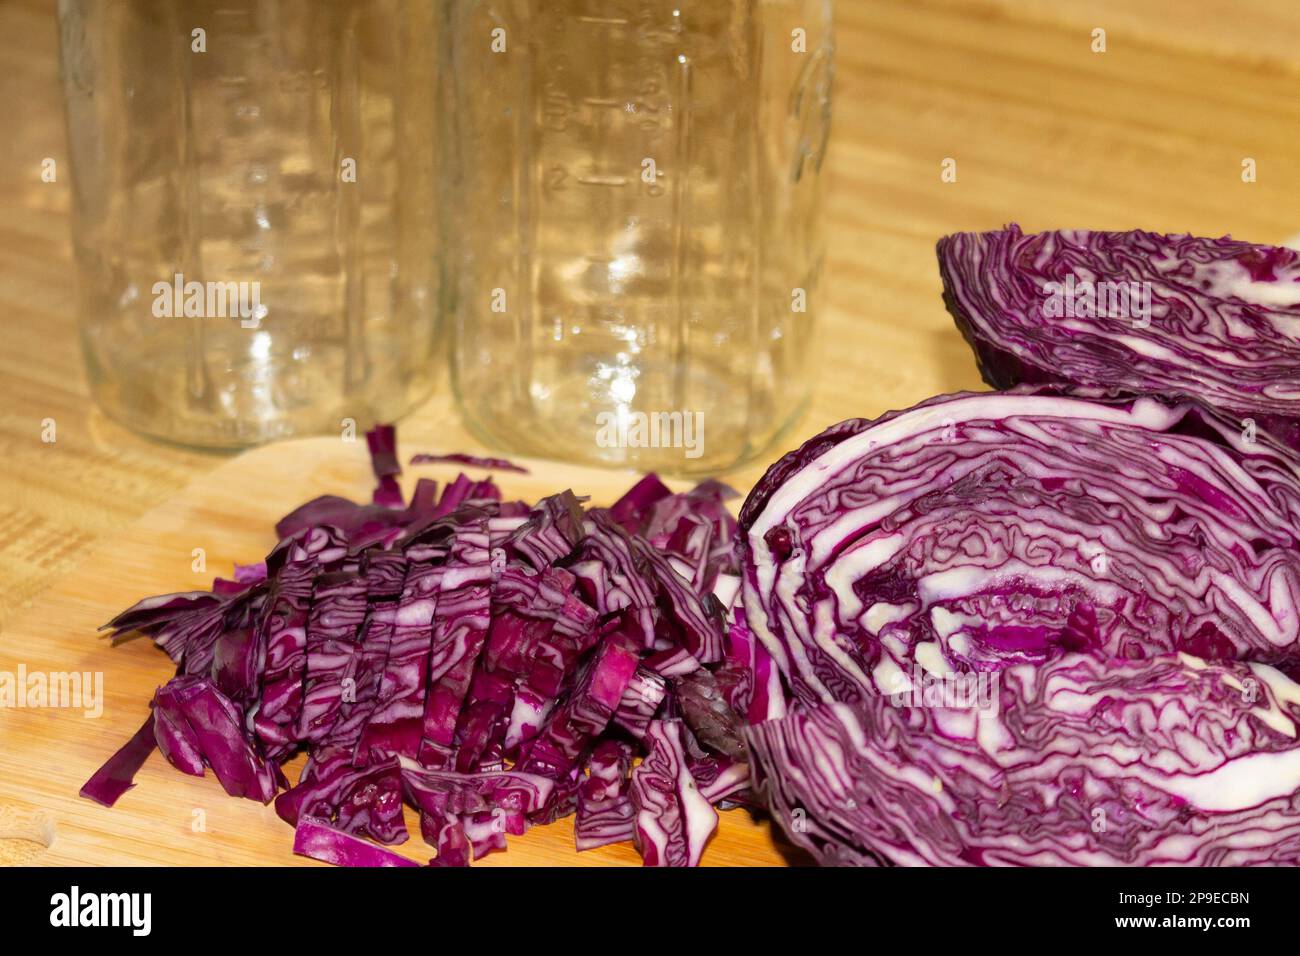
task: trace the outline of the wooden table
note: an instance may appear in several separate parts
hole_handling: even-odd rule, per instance
[[[1281,242],[1300,230],[1300,18],[1273,1],[1239,2],[1225,15],[1213,0],[1091,0],[839,0],[834,128],[830,158],[830,256],[815,397],[797,438],[847,416],[872,416],[943,391],[981,386],[972,359],[943,307],[932,246],[941,234],[1017,221],[1030,230],[1055,227],[1148,228]],[[73,271],[68,236],[69,188],[57,72],[57,34],[53,0],[0,0],[0,98],[7,116],[0,148],[0,495],[0,643],[10,632],[7,625],[58,579],[103,546],[107,560],[122,528],[225,459],[154,444],[106,420],[88,400],[75,332]],[[405,448],[478,449],[458,424],[445,387],[401,425]],[[47,156],[60,163],[57,182],[42,183],[39,168]],[[1242,183],[1241,164],[1246,156],[1257,160],[1258,182]],[[939,170],[946,157],[957,161],[957,182],[943,183]],[[57,442],[41,441],[42,421],[57,423]],[[1092,52],[1096,28],[1106,30],[1106,52]],[[746,488],[761,467],[728,477]]]

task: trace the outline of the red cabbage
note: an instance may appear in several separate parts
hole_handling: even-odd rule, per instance
[[[588,775],[580,782],[575,829],[577,850],[582,851],[613,843],[631,841],[635,836],[635,809],[628,791],[633,752],[633,747],[626,742],[614,739],[605,739],[594,748],[588,761]]]
[[[274,795],[277,781],[274,773],[243,735],[243,716],[239,709],[207,679],[181,675],[159,689],[154,699],[154,722],[159,747],[173,764],[187,773],[203,775],[205,766],[211,767],[227,794],[268,802]]]
[[[297,823],[293,848],[295,853],[335,865],[361,867],[413,867],[419,864],[395,853],[335,828],[323,821],[304,817]]]
[[[1018,664],[992,676],[997,706],[921,706],[887,697],[799,708],[787,718],[750,727],[750,740],[764,795],[791,838],[825,864],[1034,865],[1226,865],[1300,864],[1300,739],[1300,686],[1270,667],[1176,655],[1142,662],[1070,653],[1042,665]]]
[[[320,748],[313,753],[297,785],[279,794],[275,799],[275,808],[281,818],[295,826],[303,816],[321,819],[337,818],[340,828],[351,834],[370,837],[378,842],[390,845],[404,843],[408,836],[402,813],[400,766],[396,758],[377,760],[366,766],[355,766],[347,748]]]
[[[717,825],[717,813],[700,791],[687,766],[681,720],[654,720],[649,729],[650,752],[632,772],[630,795],[635,817],[634,825],[635,839],[647,866],[692,866],[698,864],[704,847]]]
[[[1197,403],[1166,405],[1152,399],[1083,400],[1046,392],[946,395],[872,421],[852,420],[835,426],[776,463],[752,491],[741,515],[745,617],[802,699],[851,701],[891,691],[916,659],[978,672],[1089,648],[1126,659],[1183,650],[1207,658],[1235,657],[1294,667],[1300,660],[1300,459],[1264,436],[1246,442],[1233,425]]]
[[[134,786],[134,777],[158,745],[152,712],[139,730],[99,769],[81,789],[80,795],[110,808],[124,794]]]
[[[412,456],[410,461],[411,465],[448,463],[493,470],[529,474],[528,469],[505,459],[466,455],[458,453],[448,454],[433,454],[423,453]]]
[[[753,774],[791,837],[824,862],[1255,862],[1293,858],[1297,830],[1288,802],[1295,787],[1296,729],[1278,715],[1294,711],[1300,692],[1282,672],[1300,674],[1300,459],[1263,433],[1249,441],[1233,422],[1197,402],[1068,397],[1049,390],[940,396],[908,410],[834,426],[774,464],[747,498],[740,520],[744,613],[732,623],[732,652],[744,656],[751,630],[796,698],[747,730]],[[1287,797],[1241,793],[1241,802],[1219,808],[1187,801],[1182,784],[1139,771],[1132,754],[1145,746],[1152,767],[1213,768],[1218,760],[1242,760],[1240,779],[1274,772]],[[1000,695],[1002,717],[969,740],[970,690],[991,685]],[[1253,708],[1228,699],[1251,674],[1273,694]],[[1079,682],[1088,691],[1049,699],[1039,689],[1052,680]],[[1104,806],[1118,832],[1094,834],[1089,813]],[[1134,794],[1122,819],[1108,796]],[[754,688],[769,686],[755,656]],[[1277,837],[1276,851],[1263,850],[1263,833]],[[751,698],[750,720],[764,716]]]
[[[495,485],[461,476],[441,490],[425,479],[403,505],[394,432],[383,428],[367,436],[378,486],[371,505],[328,496],[306,503],[277,524],[280,541],[261,563],[241,567],[213,590],[148,598],[109,622],[114,634],[143,630],[173,658],[178,675],[158,690],[147,725],[86,784],[83,795],[111,806],[156,745],[179,770],[201,776],[210,767],[227,792],[269,803],[298,831],[297,851],[334,862],[386,866],[392,856],[378,847],[407,840],[404,805],[419,811],[421,835],[437,850],[436,866],[458,866],[506,846],[506,837],[577,811],[579,848],[635,839],[633,762],[647,759],[637,812],[644,850],[654,862],[697,863],[706,838],[691,769],[699,770],[719,802],[747,794],[748,777],[738,742],[749,652],[730,652],[722,601],[698,588],[705,582],[739,579],[739,564],[722,546],[735,540],[736,524],[723,505],[727,490],[711,482],[678,496],[647,475],[614,511],[589,509],[569,490],[536,503],[506,502]],[[282,766],[300,752],[309,757],[295,785],[285,779]],[[656,767],[679,795],[652,798]]]
[[[396,439],[394,426],[389,425],[378,425],[366,434],[367,445],[370,452],[373,471],[378,480],[378,484],[373,495],[373,500],[376,505],[384,507],[401,508],[403,504],[402,493],[396,478],[401,472],[401,467],[396,454]]]
[[[1198,398],[1233,416],[1242,429],[1248,419],[1294,449],[1300,449],[1300,252],[1240,241],[1143,232],[1064,231],[1025,235],[1013,224],[1002,231],[948,235],[937,244],[947,306],[976,353],[985,381],[998,388],[1037,383],[1114,388],[1175,399]]]

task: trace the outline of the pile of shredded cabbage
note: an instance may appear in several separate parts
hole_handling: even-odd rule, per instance
[[[435,865],[460,865],[506,846],[507,836],[576,812],[577,850],[633,840],[648,865],[695,865],[717,824],[716,808],[750,799],[741,723],[767,716],[767,691],[750,680],[761,648],[727,624],[739,586],[729,488],[712,481],[676,495],[650,474],[609,508],[588,508],[569,490],[535,503],[505,500],[495,483],[461,476],[443,488],[420,478],[408,503],[402,496],[393,428],[381,426],[367,435],[377,483],[371,504],[327,496],[308,502],[278,522],[277,544],[264,559],[201,591],[147,598],[109,622],[112,633],[146,632],[177,665],[176,675],[157,691],[140,731],[87,783],[81,794],[109,806],[131,787],[134,774],[156,747],[181,772],[201,776],[210,768],[227,793],[268,803],[296,830],[295,850],[320,860],[353,865],[409,865],[411,860],[386,848],[408,841],[404,807],[415,808]],[[456,456],[416,456],[503,471],[520,470],[506,461]],[[296,782],[287,779],[284,765],[303,752],[308,758]]]

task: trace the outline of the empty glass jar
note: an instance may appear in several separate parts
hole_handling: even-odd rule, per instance
[[[74,241],[79,269],[80,326],[92,392],[110,416],[153,436],[199,446],[232,447],[400,415],[429,390],[434,376],[438,295],[434,189],[435,3],[408,0],[60,0],[61,50],[74,194]]]
[[[453,381],[466,423],[488,443],[517,452],[682,473],[723,470],[759,454],[802,410],[809,392],[806,372],[823,258],[821,168],[829,130],[832,42],[830,0],[452,0],[443,6],[441,140],[450,290],[454,317]]]

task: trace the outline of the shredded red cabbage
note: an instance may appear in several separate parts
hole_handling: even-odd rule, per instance
[[[468,455],[460,453],[442,454],[421,453],[413,456],[410,460],[411,465],[448,463],[491,470],[528,474],[529,470],[506,459]]]
[[[180,771],[201,776],[210,768],[227,793],[270,803],[296,829],[295,850],[313,858],[349,865],[407,865],[408,860],[382,848],[408,840],[403,806],[417,809],[423,838],[436,849],[435,865],[460,865],[506,846],[506,837],[576,811],[578,850],[635,839],[649,863],[696,864],[717,818],[709,802],[744,800],[749,786],[738,729],[746,712],[771,710],[747,676],[760,648],[728,614],[737,593],[736,524],[724,504],[735,493],[713,481],[676,495],[649,475],[609,509],[587,508],[570,490],[533,504],[505,501],[495,484],[461,476],[441,489],[421,478],[408,504],[402,498],[394,431],[384,426],[366,435],[378,484],[371,505],[328,495],[306,503],[277,523],[279,542],[262,562],[244,566],[211,590],[146,598],[108,623],[113,633],[144,631],[177,663],[177,675],[156,692],[149,721],[84,787],[82,795],[110,806],[131,786],[131,779],[155,745]],[[281,768],[304,751],[309,759],[292,786]]]

